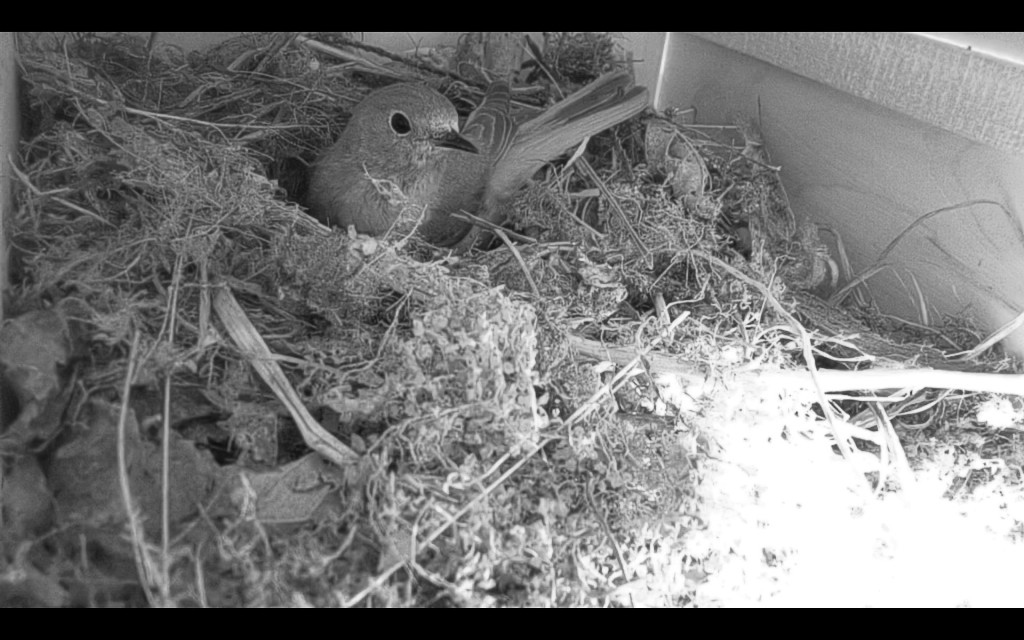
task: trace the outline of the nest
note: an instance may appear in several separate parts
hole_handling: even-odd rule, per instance
[[[408,235],[368,238],[321,226],[301,209],[302,168],[337,136],[352,106],[375,86],[401,79],[427,80],[467,111],[481,95],[476,82],[435,57],[335,60],[345,38],[249,35],[193,55],[127,37],[21,38],[21,61],[31,127],[22,147],[11,239],[15,270],[4,335],[5,367],[17,390],[19,413],[3,439],[8,479],[6,539],[29,542],[3,562],[30,577],[4,593],[8,601],[33,604],[462,605],[685,604],[705,575],[683,540],[701,524],[697,494],[706,436],[654,382],[667,361],[696,363],[683,377],[753,362],[773,370],[800,370],[810,341],[794,329],[797,294],[827,287],[838,269],[813,225],[797,223],[755,129],[745,124],[716,137],[679,117],[644,116],[593,139],[585,156],[568,168],[551,168],[520,195],[510,224],[521,240],[457,258],[438,254]],[[544,105],[557,81],[584,83],[616,63],[614,40],[603,34],[550,35],[523,101]],[[824,332],[814,340],[824,358],[864,354],[854,342]],[[806,393],[786,409],[819,424]],[[925,350],[930,334],[912,337],[918,354]],[[963,340],[969,333],[946,331],[943,339]],[[732,400],[701,400],[720,409]]]

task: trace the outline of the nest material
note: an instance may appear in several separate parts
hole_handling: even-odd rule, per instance
[[[30,338],[46,344],[75,343],[74,390],[67,378],[68,348],[54,348],[51,378],[21,404],[38,406],[31,419],[8,434],[22,460],[41,448],[52,452],[44,470],[19,462],[25,485],[68,484],[67,459],[107,465],[117,452],[113,429],[128,430],[131,478],[156,477],[159,424],[174,426],[172,488],[178,504],[170,523],[184,555],[169,554],[163,580],[142,584],[150,601],[193,602],[192,585],[205,578],[207,604],[354,603],[371,594],[378,604],[543,604],[556,591],[561,603],[635,603],[634,593],[615,588],[643,566],[649,579],[681,572],[682,536],[699,510],[693,489],[698,433],[682,424],[616,416],[615,407],[644,415],[667,410],[647,376],[635,377],[609,397],[607,375],[573,358],[568,336],[627,346],[661,339],[660,350],[719,367],[741,358],[786,364],[794,352],[756,292],[693,256],[710,253],[782,291],[817,287],[828,277],[828,255],[813,230],[793,220],[776,174],[750,144],[724,145],[668,121],[630,122],[595,140],[584,160],[597,170],[550,172],[519,197],[511,224],[535,242],[472,255],[444,265],[410,237],[363,238],[322,227],[286,197],[285,159],[310,159],[341,130],[349,108],[381,78],[369,62],[352,73],[282,36],[245,36],[189,57],[164,46],[150,51],[131,38],[77,38],[55,45],[23,39],[22,61],[33,122],[23,150],[12,244],[18,266],[11,311],[43,313],[68,329]],[[222,334],[210,298],[215,287],[232,291],[295,395],[359,461],[342,470],[318,462],[271,394],[252,376],[251,357]],[[142,540],[155,538],[159,500],[137,495],[142,535],[120,506],[118,473],[109,473],[82,488],[56,517],[61,527],[97,536],[108,555],[129,554],[117,536],[129,525]],[[585,80],[607,69],[612,49],[604,37],[550,37],[557,75]],[[51,413],[53,406],[87,408],[79,422],[107,436],[91,451]],[[688,309],[667,340],[658,310],[657,299]],[[654,598],[661,604],[686,602],[693,588],[665,584]],[[45,578],[49,604],[71,601],[67,580]],[[473,95],[449,73],[426,78],[454,96]],[[53,521],[34,512],[19,519],[20,534],[38,533]],[[182,402],[168,413],[139,399],[169,391]],[[386,74],[423,78],[423,66],[390,66]],[[134,385],[128,421],[111,411]],[[70,536],[52,551],[69,563],[75,552]],[[286,521],[303,523],[299,531],[266,529]],[[174,477],[197,476],[176,493]],[[197,503],[204,504],[204,525],[196,529]],[[133,601],[122,590],[107,597]]]

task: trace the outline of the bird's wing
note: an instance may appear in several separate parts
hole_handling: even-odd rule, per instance
[[[640,113],[649,103],[647,88],[633,86],[633,79],[627,71],[606,74],[551,107],[533,119],[521,124],[503,154],[497,158],[489,184],[489,200],[499,200],[510,195],[543,166],[583,140]]]
[[[490,84],[480,105],[471,113],[462,129],[462,134],[477,146],[481,154],[490,159],[496,159],[504,154],[515,134],[516,126],[510,114],[510,88],[507,82],[497,81]]]

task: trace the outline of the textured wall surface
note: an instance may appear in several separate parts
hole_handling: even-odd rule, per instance
[[[820,32],[799,33],[781,32],[715,32],[695,34],[733,50],[747,54],[803,76],[949,131],[1002,150],[1024,154],[1024,67],[987,54],[908,33]]]

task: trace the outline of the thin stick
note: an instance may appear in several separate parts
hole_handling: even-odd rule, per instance
[[[958,360],[969,360],[979,355],[1024,325],[1024,312],[1021,312],[1014,318],[1000,327],[977,345],[977,346],[963,354]]]
[[[876,499],[884,492],[891,464],[890,456],[893,443],[889,436],[888,430],[893,427],[880,403],[869,403],[877,424],[879,439],[875,442],[879,447],[879,459],[878,482],[874,495]],[[896,446],[900,446],[896,440]]]
[[[161,537],[161,560],[162,578],[160,588],[165,602],[170,602],[170,520],[169,507],[170,495],[170,465],[171,401],[173,369],[166,374],[164,381],[162,444]],[[184,259],[183,254],[179,254],[176,260],[171,286],[169,302],[167,312],[169,319],[168,325],[167,344],[173,348],[175,332],[175,323],[182,268]]]
[[[928,305],[918,279],[915,274],[911,271],[909,275],[913,289],[914,296],[912,300],[919,312],[919,319],[922,324],[930,325],[930,315],[928,311]]]
[[[126,451],[126,435],[131,387],[135,374],[139,353],[140,332],[135,330],[128,357],[128,364],[123,386],[117,433],[117,453],[118,475],[122,501],[126,512],[131,534],[131,541],[141,585],[149,603],[156,606],[159,602],[152,590],[152,578],[155,574],[145,547],[145,537],[140,520],[132,502]]]
[[[819,372],[815,364],[812,345],[809,336],[801,323],[781,305],[766,286],[743,273],[738,269],[710,254],[697,250],[691,250],[691,255],[703,258],[759,291],[770,305],[782,316],[799,335],[804,361],[813,384],[814,389],[830,430],[844,458],[852,462],[853,458],[853,453],[848,444],[846,438],[842,437],[838,424],[833,415],[833,408],[826,397],[819,378]]]
[[[220,287],[213,298],[214,309],[241,353],[285,406],[302,434],[306,444],[332,462],[342,467],[359,461],[359,455],[337,440],[316,421],[306,408],[277,363],[265,342],[227,287]]]
[[[915,228],[931,218],[943,213],[982,204],[987,204],[995,206],[1005,215],[1013,227],[1022,246],[1024,246],[1024,230],[1017,216],[1010,212],[999,202],[983,199],[967,201],[933,210],[920,216],[909,225],[889,243],[879,256],[875,263],[883,262],[900,242]]]
[[[822,224],[817,224],[819,230],[825,231],[833,236],[839,256],[839,265],[840,269],[839,273],[834,274],[832,280],[832,290],[836,287],[840,275],[844,278],[852,278],[853,271],[845,245],[840,233],[831,226]],[[870,291],[865,284],[862,291],[859,289],[853,292],[858,305],[862,307],[868,305],[867,296],[870,296]]]
[[[30,180],[27,175],[20,171],[14,162],[13,158],[9,156],[8,161],[9,167],[18,179],[37,197],[47,197],[60,204],[111,228],[116,228],[116,225],[94,212],[63,198],[51,195],[54,192],[43,192],[36,187]],[[61,188],[60,192],[67,191]]]
[[[450,214],[452,218],[463,220],[488,231],[494,232],[499,229],[504,231],[506,235],[512,237],[521,242],[528,244],[538,244],[538,240],[515,232],[504,228],[496,224],[478,216],[469,213],[465,211],[460,211]]]
[[[254,70],[254,73],[263,73],[270,62],[280,51],[283,48],[298,36],[292,33],[284,32],[276,35],[272,43],[267,49]]]
[[[387,59],[401,63],[413,68],[448,77],[462,82],[468,85],[481,87],[485,86],[468,80],[457,73],[436,67],[427,63],[395,54],[385,49],[356,41],[348,38],[338,37],[337,39],[344,44],[351,47],[364,50]],[[341,59],[357,62],[366,63],[384,72],[390,73],[393,77],[401,79],[406,78],[382,66],[312,39],[304,36],[297,36],[295,42]]]
[[[894,267],[890,262],[877,262],[876,264],[863,271],[851,280],[838,291],[830,296],[828,300],[829,305],[838,306],[842,303],[850,292],[873,276],[885,269]],[[866,283],[864,288],[867,289]]]
[[[360,56],[354,55],[337,48],[301,35],[297,35],[294,40],[294,43],[314,51],[328,55],[352,63],[363,65],[370,71],[379,75],[399,80],[406,80],[410,78]]]
[[[496,234],[505,244],[512,253],[521,268],[528,283],[532,291],[538,302],[540,301],[541,295],[537,286],[524,259],[511,241],[506,233],[500,228],[496,228],[491,231]]]
[[[857,390],[876,391],[891,389],[917,389],[930,388],[995,393],[1024,396],[1024,374],[985,373],[930,369],[907,368],[903,369],[871,369],[858,371],[826,369],[816,371],[817,384],[825,394]],[[815,381],[808,371],[800,370],[747,369],[734,372],[732,379],[753,393],[760,387],[775,390],[782,388],[798,391],[815,389]],[[650,353],[643,357],[653,375],[669,375],[697,388],[712,389],[715,383],[701,364],[681,361],[672,356],[658,353]],[[634,361],[635,349],[628,347],[613,347],[580,337],[569,335],[569,343],[578,354],[600,360],[608,360],[622,365]]]
[[[260,125],[236,123],[217,123],[186,117],[148,111],[125,106],[122,109],[127,113],[159,121],[164,120],[177,121],[220,129],[245,129],[268,130],[296,130],[303,129],[305,125],[294,124],[268,125]],[[85,96],[103,105],[109,105],[109,102],[92,96]]]
[[[599,509],[593,494],[592,487],[593,477],[584,484],[585,495],[587,502],[610,544],[625,582],[629,582],[631,578],[628,572],[624,558],[620,546],[616,540],[613,532],[607,522],[605,516]],[[631,603],[632,605],[632,595],[630,595]]]
[[[543,73],[547,76],[555,90],[560,100],[564,99],[565,95],[560,85],[553,72],[543,60],[543,55],[538,46],[533,41],[531,37],[527,34],[525,38],[526,45],[525,50],[531,56]]]
[[[650,263],[652,259],[649,251],[634,228],[628,217],[612,193],[587,160],[581,157],[578,164],[583,171],[595,184],[608,201],[613,210],[619,218],[631,240],[643,259],[645,263]]]
[[[892,457],[892,463],[896,470],[896,475],[904,492],[913,491],[915,483],[914,475],[893,424],[888,415],[879,403],[872,403],[871,408],[877,418],[879,431],[884,434],[886,444],[882,446],[883,450],[890,450]]]

